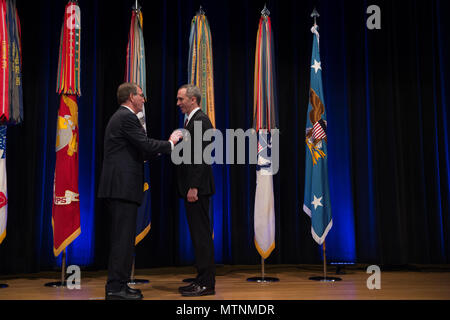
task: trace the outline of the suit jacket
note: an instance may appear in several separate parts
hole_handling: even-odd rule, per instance
[[[200,121],[202,125],[202,134],[207,130],[213,128],[211,122],[206,114],[201,110],[196,111],[188,123],[186,129],[190,133],[191,145],[191,164],[185,164],[183,163],[177,166],[177,176],[178,192],[180,197],[186,198],[189,188],[198,188],[198,195],[210,196],[215,193],[213,174],[211,165],[204,163],[203,158],[203,151],[208,144],[208,142],[202,142],[202,164],[194,164],[194,139],[202,139],[200,138],[194,137],[194,121]]]
[[[143,198],[144,170],[143,162],[158,153],[171,153],[171,145],[169,141],[162,141],[149,138],[146,134],[136,115],[122,105],[112,116],[105,130],[103,167],[100,179],[98,194],[98,198],[110,198],[121,199],[134,202],[140,205]]]

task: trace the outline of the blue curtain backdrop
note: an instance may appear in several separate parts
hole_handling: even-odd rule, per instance
[[[154,138],[167,139],[173,129],[182,126],[182,117],[176,106],[176,89],[187,81],[188,42],[191,19],[202,4],[210,23],[213,44],[217,127],[223,132],[227,129],[249,129],[252,124],[254,56],[258,19],[265,2],[271,13],[274,34],[279,105],[280,149],[280,171],[274,178],[276,211],[276,248],[266,263],[321,263],[321,250],[311,237],[309,217],[302,211],[304,175],[304,143],[312,37],[310,13],[315,6],[319,12],[321,61],[328,121],[330,189],[333,212],[333,226],[326,240],[328,261],[389,264],[428,263],[450,263],[449,182],[449,123],[450,61],[448,7],[447,1],[312,1],[174,1],[140,1],[143,8],[149,99],[146,106],[148,132]],[[7,154],[8,191],[9,200],[7,235],[0,248],[0,273],[18,273],[57,269],[61,259],[53,257],[52,244],[51,211],[58,98],[56,92],[56,75],[60,30],[66,1],[43,0],[38,3],[16,0],[22,26],[23,82],[25,119],[22,125],[8,127]],[[117,108],[115,91],[123,80],[132,1],[80,0],[82,31],[81,81],[82,95],[79,99],[81,234],[67,249],[67,263],[95,269],[106,269],[109,246],[109,219],[96,195],[103,154],[103,134],[109,118]],[[217,192],[213,197],[216,264],[260,264],[260,259],[253,242],[253,216],[255,181],[255,167],[250,165],[213,165]],[[174,169],[169,157],[163,156],[151,161],[152,223],[150,234],[137,246],[136,267],[189,265],[193,263],[193,250],[182,204],[176,196]],[[381,30],[367,30],[367,5],[377,4],[381,10]]]

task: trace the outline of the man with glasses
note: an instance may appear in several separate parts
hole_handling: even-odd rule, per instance
[[[168,141],[156,140],[148,137],[137,116],[143,109],[145,100],[141,88],[134,83],[123,83],[117,88],[117,99],[120,106],[110,119],[105,131],[104,142],[104,151],[103,166],[99,185],[98,198],[104,198],[107,210],[111,217],[111,228],[110,251],[108,266],[108,276],[105,288],[105,299],[110,300],[124,299],[129,300],[139,300],[143,298],[140,290],[130,288],[127,284],[129,280],[132,267],[135,238],[137,212],[143,198],[144,172],[144,161],[159,153],[169,154],[182,136],[181,131],[177,130],[172,133]]]

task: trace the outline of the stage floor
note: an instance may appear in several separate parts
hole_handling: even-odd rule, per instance
[[[264,283],[258,283],[246,281],[250,277],[261,276],[261,266],[239,266],[217,265],[216,295],[194,298],[196,300],[450,300],[450,266],[415,266],[396,270],[381,267],[380,289],[368,289],[367,280],[372,274],[365,273],[367,266],[346,266],[343,270],[345,274],[336,274],[336,266],[328,266],[327,277],[340,277],[342,281],[328,282],[310,281],[310,277],[323,276],[323,267],[319,265],[265,265],[265,277],[277,277],[280,282]],[[106,271],[91,272],[87,271],[81,271],[81,289],[76,289],[45,287],[46,283],[60,280],[61,273],[55,272],[19,275],[6,275],[0,276],[0,283],[7,284],[7,288],[0,289],[0,300],[103,300]],[[146,300],[175,300],[194,299],[182,297],[178,292],[178,287],[186,284],[181,280],[193,277],[195,270],[191,267],[170,267],[166,268],[137,269],[135,278],[150,280],[147,284],[133,285],[141,290]]]

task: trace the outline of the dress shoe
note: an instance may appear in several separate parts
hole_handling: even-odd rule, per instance
[[[209,287],[201,286],[195,283],[190,287],[181,291],[182,296],[186,296],[193,297],[198,296],[213,295],[215,294],[215,290],[213,287]]]
[[[195,282],[192,282],[188,285],[179,287],[179,291],[180,293],[184,291],[189,290],[195,285]]]
[[[130,288],[132,287],[130,287],[128,285],[126,289],[128,293],[135,294],[142,294],[140,289]]]
[[[106,295],[105,300],[142,300],[143,296],[141,293],[133,293],[128,290],[128,288],[125,288],[120,291],[114,292],[106,292]]]

